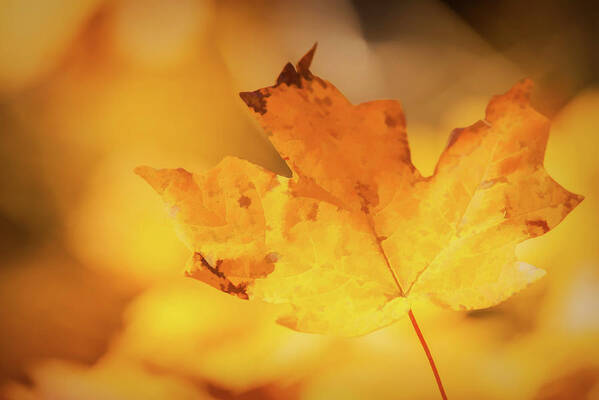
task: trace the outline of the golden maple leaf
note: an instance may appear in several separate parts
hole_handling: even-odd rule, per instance
[[[332,84],[312,74],[309,69],[315,48],[311,49],[295,67],[288,62],[273,86],[240,94],[267,132],[271,141],[292,170],[291,178],[282,177],[241,159],[229,157],[204,174],[193,174],[181,169],[135,169],[163,198],[183,240],[193,253],[186,274],[243,299],[258,298],[268,302],[290,304],[293,310],[279,322],[300,331],[352,336],[365,334],[394,322],[408,312],[412,298],[426,297],[452,309],[475,309],[493,306],[543,276],[544,271],[516,260],[514,247],[521,241],[544,234],[555,226],[584,198],[560,187],[543,169],[543,160],[550,122],[530,106],[531,81],[523,80],[506,93],[490,100],[484,119],[468,127],[454,130],[432,176],[423,178],[412,163],[407,139],[405,118],[399,101],[384,100],[352,105]]]

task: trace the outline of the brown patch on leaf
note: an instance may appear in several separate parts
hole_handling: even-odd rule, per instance
[[[385,116],[385,124],[389,127],[394,128],[396,125],[397,127],[397,121],[391,116],[387,114]]]
[[[223,260],[217,260],[217,261],[214,267],[199,253],[195,252],[197,253],[194,253],[194,261],[195,261],[199,259],[201,265],[206,268],[212,273],[217,276],[221,278],[225,278],[225,276],[219,269],[220,265],[222,264]]]
[[[224,292],[229,294],[234,295],[242,299],[248,300],[249,298],[247,292],[247,283],[242,283],[235,285],[229,281],[225,284],[221,284],[220,289]]]
[[[263,93],[260,89],[252,92],[240,92],[239,95],[244,102],[257,113],[262,115],[266,113],[267,109],[266,108],[266,102],[265,98],[271,95],[267,92]]]
[[[323,89],[326,89],[328,86],[328,82],[316,76],[314,76],[313,79],[321,85]]]
[[[310,210],[307,215],[308,220],[315,221],[316,221],[318,215],[319,205],[317,202],[315,202]]]
[[[525,222],[527,227],[528,233],[531,237],[534,237],[539,236],[549,231],[550,229],[546,221],[544,220],[528,220],[526,221]]]
[[[582,195],[572,194],[573,195],[569,196],[564,205],[564,216],[566,215],[585,199],[586,198]]]
[[[203,282],[226,293],[233,295],[245,300],[249,299],[247,292],[247,282],[241,282],[236,285],[219,269],[224,260],[217,260],[214,267],[200,254],[202,253],[195,252],[193,256],[193,267],[191,271],[186,271],[185,275]]]
[[[244,195],[242,195],[238,200],[240,207],[248,209],[252,202],[250,198]]]
[[[370,207],[378,205],[379,200],[376,190],[372,190],[370,186],[366,184],[360,183],[362,182],[357,182],[354,188],[358,196],[361,200],[361,211],[367,214],[370,212]]]

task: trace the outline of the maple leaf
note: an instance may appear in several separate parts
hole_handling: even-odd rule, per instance
[[[560,187],[542,168],[550,122],[530,106],[531,81],[523,79],[505,94],[493,97],[486,110],[485,119],[452,133],[432,176],[423,178],[411,162],[403,111],[399,101],[383,100],[353,105],[330,83],[312,74],[309,69],[314,53],[314,47],[295,66],[288,62],[273,86],[239,94],[258,119],[293,173],[288,179],[240,159],[229,157],[204,174],[193,174],[181,169],[136,168],[137,172],[163,197],[181,238],[193,252],[186,274],[243,299],[258,298],[268,302],[290,304],[293,310],[278,321],[294,330],[351,336],[365,334],[394,322],[410,310],[410,300],[423,296],[452,309],[477,309],[493,306],[543,276],[544,271],[516,260],[514,247],[521,241],[544,234],[555,226],[584,198]]]

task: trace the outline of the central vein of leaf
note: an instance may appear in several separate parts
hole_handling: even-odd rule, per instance
[[[412,311],[411,308],[408,313],[411,323],[417,335],[421,345],[426,355],[438,387],[440,393],[443,400],[447,400],[447,396],[431,352]],[[388,269],[399,291],[400,297],[406,297],[406,293],[404,292],[398,279],[392,267],[379,239],[375,229],[374,222],[370,216],[367,216],[369,225],[374,239],[377,244],[378,248],[384,259]]]
[[[382,255],[385,261],[387,267],[399,291],[401,298],[406,296],[397,277],[383,248],[381,242],[378,238],[374,224],[374,222],[370,216],[368,216],[368,223],[371,229],[372,234],[374,240],[377,244],[378,249]]]

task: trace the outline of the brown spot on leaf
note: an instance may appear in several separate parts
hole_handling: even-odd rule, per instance
[[[313,76],[314,80],[319,83],[322,87],[324,89],[326,89],[328,87],[328,83],[324,80],[316,76]]]
[[[271,95],[267,92],[263,93],[260,89],[252,92],[240,92],[239,94],[241,98],[247,105],[247,106],[251,108],[256,112],[262,115],[266,113],[267,109],[266,108],[266,102],[265,98]]]
[[[525,222],[527,227],[528,233],[531,237],[534,237],[539,236],[549,231],[550,229],[546,221],[544,220],[528,220]]]
[[[194,253],[194,261],[199,260],[202,266],[206,268],[212,273],[218,277],[223,278],[225,278],[225,275],[219,269],[220,265],[222,264],[223,260],[217,260],[217,261],[214,267],[201,255],[202,254],[198,252]]]
[[[242,299],[249,299],[247,292],[247,282],[242,282],[236,285],[219,269],[223,262],[223,260],[217,260],[214,267],[203,257],[201,253],[195,252],[193,256],[194,267],[191,271],[187,271],[184,275],[199,280],[208,284],[213,287],[230,294],[235,295]]]
[[[249,300],[249,297],[247,293],[247,284],[245,283],[241,283],[237,285],[235,285],[231,282],[229,280],[225,286],[221,288],[222,291],[232,295],[235,295],[240,298],[245,300]]]
[[[566,215],[580,203],[584,200],[585,197],[581,195],[573,194],[569,196],[564,205],[564,215]]]
[[[385,123],[387,126],[392,128],[396,126],[397,125],[397,121],[394,118],[387,114],[385,117]]]
[[[244,195],[242,195],[238,200],[240,207],[248,209],[252,202],[250,198]]]
[[[361,183],[362,182],[357,182],[354,188],[357,194],[361,199],[361,211],[368,214],[371,206],[376,206],[379,201],[378,195],[375,190],[372,190],[369,185]]]
[[[319,204],[315,202],[310,210],[307,215],[308,220],[315,221],[316,221],[318,215],[319,205]]]

